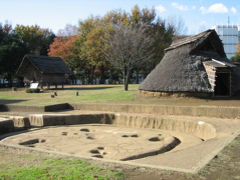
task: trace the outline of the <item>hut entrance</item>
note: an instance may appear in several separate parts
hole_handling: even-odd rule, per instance
[[[217,72],[216,75],[216,79],[215,83],[216,83],[214,91],[216,93],[213,95],[218,96],[230,96],[231,88],[230,77],[230,73],[228,72]]]

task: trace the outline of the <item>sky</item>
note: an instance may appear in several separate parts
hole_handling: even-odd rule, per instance
[[[30,25],[34,25],[36,24],[43,28],[49,28],[55,33],[64,28],[66,24],[78,25],[79,20],[84,20],[90,16],[102,16],[112,10],[122,9],[128,13],[136,4],[141,8],[155,8],[158,16],[163,19],[180,19],[185,25],[187,29],[184,34],[195,34],[204,30],[211,28],[216,25],[228,25],[228,16],[230,20],[230,25],[240,25],[240,0],[0,0],[0,23],[4,23],[8,22],[14,26],[17,24]]]

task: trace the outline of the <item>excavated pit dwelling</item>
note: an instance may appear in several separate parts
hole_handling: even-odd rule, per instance
[[[56,151],[85,156],[90,157],[102,158],[116,160],[124,161],[143,158],[163,153],[173,149],[180,144],[180,140],[176,137],[172,136],[165,132],[140,129],[122,128],[96,124],[94,125],[88,125],[52,127],[46,128],[40,130],[32,131],[18,135],[12,136],[4,139],[2,142],[18,145],[22,145],[28,147],[46,149],[52,151]]]
[[[101,161],[106,163],[116,163],[155,168],[167,169],[194,173],[201,169],[207,163],[226,145],[234,139],[239,133],[240,121],[236,118],[229,119],[221,118],[207,117],[163,115],[155,114],[123,113],[111,112],[74,110],[58,113],[53,113],[35,114],[29,113],[25,116],[5,115],[0,120],[0,126],[9,124],[9,133],[4,132],[0,137],[0,146],[7,148],[15,148],[25,151],[43,152],[78,157],[85,159],[92,159]],[[10,132],[13,128],[20,130],[16,132]]]

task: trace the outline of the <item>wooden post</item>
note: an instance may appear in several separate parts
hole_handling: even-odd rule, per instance
[[[230,73],[229,77],[230,75],[229,80],[229,89],[230,93],[229,96],[232,96],[232,75],[231,70],[228,71],[230,71],[229,75]]]

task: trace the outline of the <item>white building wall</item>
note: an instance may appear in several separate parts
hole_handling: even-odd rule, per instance
[[[225,52],[228,58],[230,58],[234,55],[237,50],[236,47],[238,43],[240,43],[239,39],[240,35],[238,26],[234,25],[219,25],[215,27],[215,29],[223,43]]]

